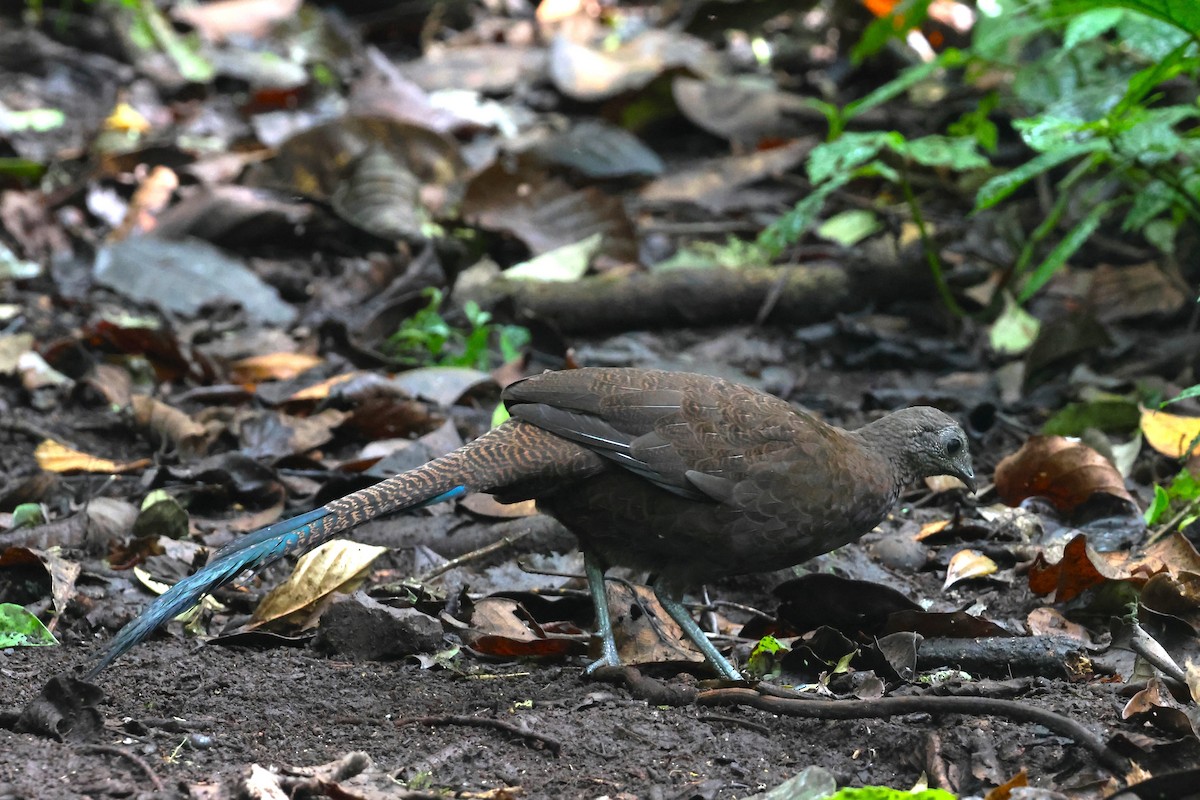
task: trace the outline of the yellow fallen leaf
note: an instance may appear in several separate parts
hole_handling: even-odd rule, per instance
[[[49,472],[59,473],[78,472],[103,473],[122,473],[144,468],[151,464],[150,459],[139,459],[128,462],[118,462],[98,457],[72,449],[56,441],[46,439],[35,449],[35,457],[40,467]]]
[[[966,579],[983,577],[997,572],[998,568],[994,561],[979,551],[967,549],[958,552],[950,560],[943,589],[947,588],[956,583]]]
[[[103,124],[106,129],[124,132],[145,133],[150,130],[151,126],[148,120],[139,112],[127,103],[118,103]]]
[[[307,387],[286,398],[288,402],[313,401],[325,400],[330,394],[333,388],[363,374],[360,370],[337,375]]]
[[[290,616],[309,617],[303,612],[331,596],[334,592],[349,593],[365,578],[367,570],[375,559],[387,552],[388,548],[363,544],[349,540],[340,539],[328,542],[301,557],[291,577],[271,591],[256,609],[247,628],[254,628],[271,621]],[[306,619],[301,625],[315,624],[315,619]]]
[[[922,541],[946,529],[950,524],[951,520],[946,519],[944,520],[937,520],[927,523],[921,527],[920,531],[912,538],[917,541]]]
[[[1200,417],[1187,417],[1149,409],[1142,407],[1140,425],[1146,440],[1155,450],[1170,457],[1183,458],[1194,454],[1200,447]]]

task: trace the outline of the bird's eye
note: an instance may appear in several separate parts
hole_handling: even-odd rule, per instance
[[[946,445],[946,454],[952,457],[955,457],[961,453],[964,445],[962,440],[956,437],[949,440]]]

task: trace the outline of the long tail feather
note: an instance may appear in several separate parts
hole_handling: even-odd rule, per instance
[[[338,499],[312,511],[260,529],[218,551],[213,561],[154,600],[140,616],[123,627],[87,674],[89,680],[169,620],[196,605],[203,596],[232,581],[245,570],[256,571],[285,556],[309,550],[369,520],[392,512],[440,503],[474,491],[503,491],[509,500],[527,499],[569,480],[585,477],[604,468],[604,460],[590,451],[528,423],[512,420],[457,450],[424,465]]]
[[[180,581],[151,603],[142,614],[121,629],[85,677],[91,679],[122,655],[145,639],[166,622],[198,604],[202,597],[230,582],[246,570],[256,571],[288,555],[307,551],[366,521],[391,512],[434,504],[452,499],[473,490],[486,490],[473,477],[479,473],[475,451],[491,452],[504,447],[512,430],[498,429],[479,440],[420,467],[341,498],[313,511],[262,528],[220,550],[211,562],[194,574]]]

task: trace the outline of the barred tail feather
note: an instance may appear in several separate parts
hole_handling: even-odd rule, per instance
[[[195,606],[203,596],[232,581],[245,570],[256,571],[285,556],[305,552],[369,520],[393,512],[440,503],[474,491],[502,491],[512,500],[533,497],[565,480],[587,476],[604,468],[604,460],[582,447],[529,424],[511,420],[470,443],[424,465],[338,499],[322,507],[256,531],[218,551],[213,561],[154,600],[141,615],[122,628],[86,676],[90,679],[175,616]]]
[[[469,491],[465,484],[446,486],[451,477],[445,469],[439,470],[441,474],[430,480],[428,468],[437,465],[436,461],[425,466],[359,491],[310,512],[266,526],[221,549],[210,563],[194,574],[180,581],[156,599],[136,618],[122,628],[85,677],[90,680],[123,654],[147,638],[160,626],[197,605],[204,596],[227,584],[246,570],[256,571],[288,555],[307,551],[372,518],[394,511],[431,505],[459,497]],[[401,494],[393,491],[398,484],[406,489]]]

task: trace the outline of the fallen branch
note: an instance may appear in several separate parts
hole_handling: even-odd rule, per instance
[[[554,283],[497,279],[476,287],[463,287],[455,292],[457,302],[475,301],[490,311],[502,306],[514,310],[518,319],[527,314],[551,323],[564,332],[649,329],[727,324],[749,321],[800,324],[830,319],[839,313],[862,309],[875,302],[929,297],[931,283],[927,272],[907,266],[874,264],[849,265],[823,264],[729,269],[716,267],[679,269],[621,275],[587,277],[574,282]]]
[[[822,700],[804,696],[779,687],[763,685],[755,688],[733,686],[702,691],[687,686],[673,687],[645,676],[632,667],[597,669],[595,677],[623,684],[636,695],[655,705],[747,706],[777,714],[810,718],[843,720],[881,718],[914,713],[943,714],[988,715],[1037,724],[1071,739],[1095,755],[1102,764],[1122,775],[1128,767],[1128,763],[1081,723],[1057,713],[1036,707],[1022,701],[966,696],[925,696],[891,697],[868,700]]]

